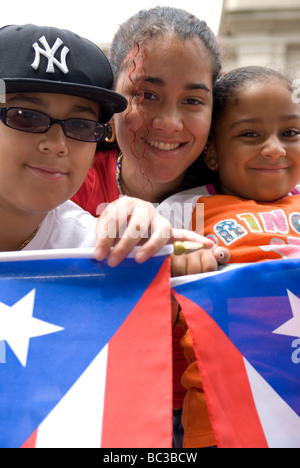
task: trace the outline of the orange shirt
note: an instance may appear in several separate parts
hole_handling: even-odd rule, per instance
[[[198,198],[197,204],[204,204],[204,235],[211,238],[220,246],[226,247],[230,250],[231,256],[230,263],[243,263],[285,258],[294,258],[300,256],[300,195],[288,196],[273,203],[265,203],[242,199],[237,197],[224,195],[214,195],[216,196]],[[197,220],[197,214],[199,210],[193,210],[193,228]]]
[[[198,230],[195,226],[203,226],[204,231],[200,233],[214,240],[217,245],[228,248],[231,253],[230,263],[244,263],[275,259],[300,257],[300,195],[297,189],[291,195],[272,203],[262,203],[231,196],[215,194],[214,189],[210,186],[194,189],[174,195],[165,201],[159,208],[161,214],[168,218],[178,228],[182,227]],[[193,347],[192,339],[181,311],[177,323],[184,329],[185,334],[181,341],[188,366],[182,377],[182,383],[187,391],[183,407],[184,447],[189,448],[205,447],[217,445],[210,420],[202,383]]]
[[[177,324],[182,327],[185,333],[181,342],[188,365],[182,376],[182,384],[186,391],[183,404],[182,419],[182,423],[184,430],[184,437],[183,448],[198,448],[216,446],[216,440],[210,420],[202,383],[192,342],[191,336],[186,324],[182,311],[180,311]]]

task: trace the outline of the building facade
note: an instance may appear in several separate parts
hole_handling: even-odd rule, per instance
[[[260,65],[272,67],[286,74],[292,79],[300,79],[300,0],[224,0],[219,36],[224,52],[224,67],[225,71],[238,67],[248,65]]]

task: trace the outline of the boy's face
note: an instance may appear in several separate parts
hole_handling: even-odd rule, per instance
[[[300,105],[293,103],[290,92],[285,83],[277,79],[272,79],[271,81],[248,84],[238,91],[238,102],[231,105],[227,112],[218,120],[215,126],[215,138],[217,166],[221,182],[221,193],[259,201],[274,201],[288,194],[300,182]]]
[[[39,134],[27,133],[12,129],[0,122],[0,208],[15,214],[30,214],[45,213],[66,201],[75,194],[82,184],[92,163],[96,148],[96,143],[85,143],[66,137],[61,126],[54,123],[46,133]],[[45,113],[54,119],[63,120],[71,118],[87,119],[97,121],[99,117],[99,105],[89,100],[78,97],[59,94],[37,93],[19,93],[6,95],[6,104],[1,104],[1,108],[17,107],[35,110]]]

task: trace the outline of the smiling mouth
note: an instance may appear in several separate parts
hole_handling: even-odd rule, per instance
[[[43,167],[28,166],[35,174],[43,178],[54,180],[56,180],[61,178],[67,175],[67,172],[57,168]]]
[[[287,167],[262,167],[258,168],[253,168],[254,171],[265,172],[274,172],[272,173],[280,172],[284,171],[288,169]]]
[[[158,149],[162,151],[172,151],[176,150],[184,144],[180,143],[167,143],[151,141],[146,140],[146,143],[150,146],[156,149]]]

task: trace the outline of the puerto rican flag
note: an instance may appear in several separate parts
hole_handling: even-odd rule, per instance
[[[300,260],[280,260],[239,267],[215,274],[186,278],[179,284],[172,280],[175,288],[173,292],[180,303],[190,329],[215,434],[220,448],[249,448],[253,447],[292,448],[300,448]]]
[[[106,263],[93,260],[91,250],[60,252],[25,252],[10,258],[6,253],[0,256],[0,342],[5,345],[5,359],[0,362],[0,448],[31,447],[79,448],[120,447],[172,447],[172,376],[171,307],[169,273],[169,257],[163,254],[153,258],[140,266],[130,257],[117,268],[110,268]]]

